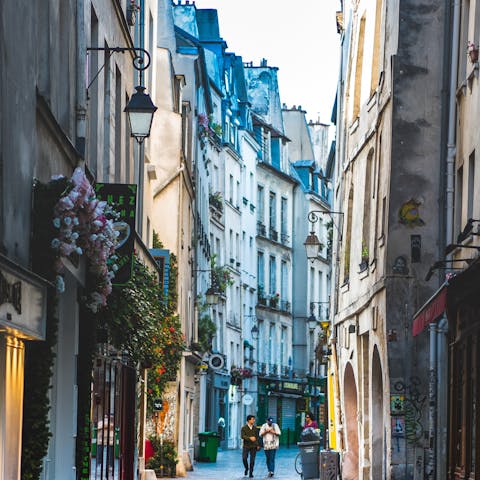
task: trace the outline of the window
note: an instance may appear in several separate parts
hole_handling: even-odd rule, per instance
[[[271,366],[276,363],[275,360],[275,353],[274,349],[275,341],[275,326],[272,322],[272,324],[270,324],[269,335],[269,362]]]
[[[239,263],[240,257],[240,237],[238,233],[236,233],[236,243],[235,247],[236,247],[235,257],[237,261],[237,263]]]
[[[287,262],[283,260],[281,262],[281,292],[280,290],[281,297],[281,301],[287,301],[289,297],[288,296],[288,273]]]
[[[288,242],[288,233],[287,235],[288,229],[288,201],[285,197],[281,197],[281,240],[284,244]]]
[[[280,363],[282,366],[286,366],[287,364],[286,356],[287,352],[286,348],[287,340],[286,336],[287,332],[286,327],[282,325],[281,331],[280,352]]]
[[[270,256],[269,267],[269,293],[272,297],[273,296],[277,293],[276,268],[276,257],[274,256]]]
[[[365,27],[366,19],[364,15],[360,20],[359,29],[356,62],[354,76],[354,85],[353,108],[353,120],[359,115],[361,99],[362,81],[364,53],[365,31]]]
[[[271,230],[276,230],[276,195],[274,192],[270,192],[269,199],[269,225]]]
[[[315,291],[316,293],[315,284],[315,269],[312,267],[310,267],[309,278],[309,296],[310,302],[312,302],[316,301],[316,300]]]
[[[233,205],[234,193],[234,182],[233,175],[230,174],[229,179],[229,200],[232,205]]]
[[[117,66],[115,69],[115,133],[114,131],[115,139],[115,182],[119,183],[123,181],[123,177],[124,173],[123,168],[123,160],[124,156],[122,154],[122,119],[123,115],[122,106],[122,80],[120,71]]]
[[[367,262],[370,257],[369,253],[370,243],[369,239],[370,237],[371,213],[372,181],[371,182],[372,174],[372,167],[374,154],[373,149],[371,149],[366,160],[364,199],[363,224],[362,229],[362,238],[361,253],[362,261],[366,260]]]
[[[264,213],[265,208],[264,203],[264,187],[259,185],[257,188],[257,219],[259,223],[263,224],[264,222]]]
[[[265,281],[265,265],[264,256],[263,252],[258,252],[257,257],[257,277],[259,293],[264,293]]]
[[[236,207],[239,208],[240,206],[240,183],[238,180],[236,183]]]
[[[352,185],[349,192],[347,214],[346,228],[345,243],[343,263],[343,271],[344,283],[348,282],[349,278],[350,268],[350,259],[351,245],[352,233],[353,211],[353,202],[354,190]]]
[[[280,138],[276,137],[275,137],[271,139],[271,153],[272,165],[280,169]]]
[[[469,159],[468,182],[468,189],[467,210],[467,219],[474,218],[474,196],[475,174],[475,151],[473,151],[470,156]]]
[[[461,232],[463,223],[462,224],[463,196],[463,167],[460,167],[457,171],[456,185],[455,194],[455,231],[457,234]]]
[[[371,90],[370,94],[372,95],[375,91],[378,85],[379,80],[380,58],[381,32],[381,28],[382,0],[376,0],[375,19],[375,27],[372,64],[371,86]]]

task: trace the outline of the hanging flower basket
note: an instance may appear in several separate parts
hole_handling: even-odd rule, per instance
[[[56,175],[46,187],[52,191],[60,186],[63,190],[53,209],[53,219],[49,220],[53,223],[55,235],[50,244],[56,256],[53,266],[56,276],[56,289],[61,294],[65,288],[63,277],[61,273],[63,269],[63,259],[67,258],[77,264],[80,257],[85,256],[88,262],[88,293],[86,297],[86,306],[93,312],[97,312],[99,308],[106,305],[106,299],[112,290],[111,282],[118,267],[115,263],[116,258],[115,249],[119,233],[114,228],[114,220],[119,216],[106,202],[102,202],[97,199],[93,188],[82,169],[76,168],[71,179]]]

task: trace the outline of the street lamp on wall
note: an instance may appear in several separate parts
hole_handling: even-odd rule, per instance
[[[329,215],[335,215],[335,214],[343,216],[343,212],[324,210],[312,210],[308,213],[307,218],[311,225],[311,230],[304,243],[304,244],[306,250],[307,258],[313,262],[319,255],[324,245],[320,241],[314,231],[314,224],[320,219],[320,215],[328,214]]]
[[[145,93],[145,87],[141,86],[135,87],[137,91],[132,96],[124,110],[127,114],[129,121],[131,136],[135,138],[138,143],[142,143],[145,138],[149,137],[154,114],[157,108],[153,103],[149,95]]]
[[[150,55],[145,49],[133,47],[89,47],[86,51],[105,51],[107,56],[104,64],[94,77],[88,86],[87,89],[91,86],[105,65],[110,56],[114,53],[124,53],[131,50],[135,54],[132,62],[134,67],[139,73],[139,85],[135,87],[136,91],[130,99],[124,110],[127,114],[130,127],[131,136],[135,138],[139,144],[143,143],[144,139],[150,136],[150,132],[154,114],[157,108],[153,103],[149,95],[145,93],[145,87],[142,85],[143,81],[143,71],[149,67],[151,62]]]
[[[219,301],[219,294],[213,286],[212,286],[207,289],[205,293],[206,303],[208,305],[217,305]]]

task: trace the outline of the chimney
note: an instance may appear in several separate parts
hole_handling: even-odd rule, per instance
[[[261,61],[260,66],[262,67],[266,67],[267,65],[267,59],[263,58]]]

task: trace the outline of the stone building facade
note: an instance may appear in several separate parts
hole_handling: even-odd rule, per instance
[[[446,116],[444,92],[446,87],[445,69],[448,61],[443,54],[425,57],[419,45],[442,44],[447,31],[448,13],[444,4],[435,1],[426,9],[413,2],[364,2],[360,0],[344,6],[337,19],[342,45],[342,65],[337,97],[337,140],[334,209],[342,212],[343,229],[337,234],[333,253],[334,281],[334,326],[331,340],[336,379],[337,446],[343,455],[343,478],[422,478],[432,474],[434,463],[432,431],[429,425],[429,405],[434,395],[429,375],[429,346],[426,338],[413,338],[409,327],[414,313],[432,293],[432,288],[424,279],[429,266],[440,254],[438,211],[442,204],[442,179],[445,150],[442,140],[442,129]]]

